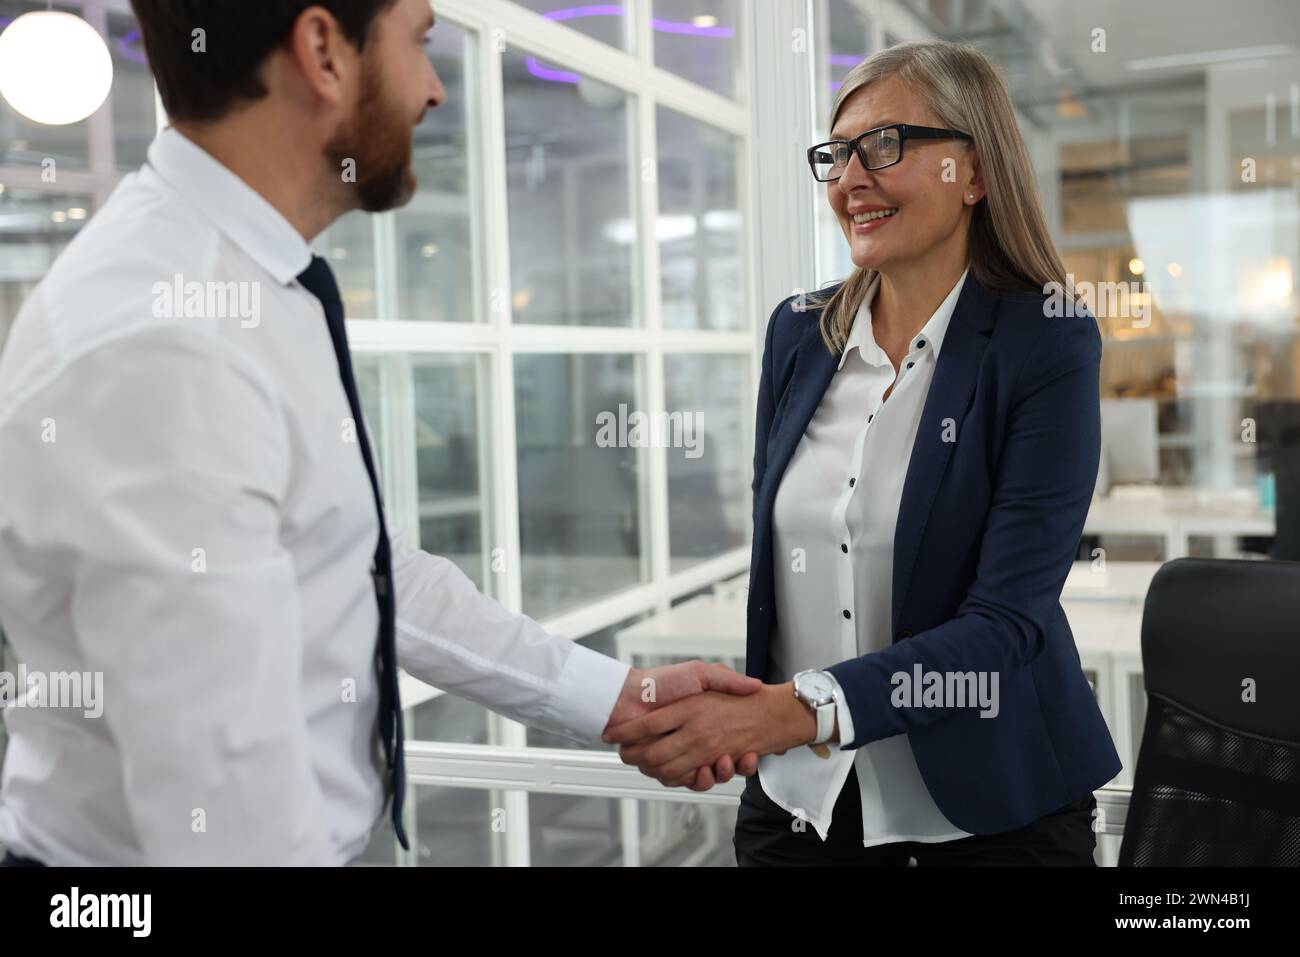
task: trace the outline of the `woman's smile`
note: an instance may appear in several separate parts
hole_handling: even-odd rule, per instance
[[[890,223],[897,218],[898,211],[897,207],[875,211],[869,211],[849,218],[854,235],[862,235],[876,231]]]

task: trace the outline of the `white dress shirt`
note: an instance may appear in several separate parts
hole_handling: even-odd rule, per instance
[[[912,342],[897,371],[875,338],[870,307],[879,287],[879,277],[870,287],[856,316],[838,367],[782,477],[773,510],[776,618],[772,649],[773,681],[785,681],[801,670],[818,669],[887,648],[891,643],[893,550],[900,501],[915,437],[943,340],[966,277],[966,271]],[[870,742],[856,751],[833,748],[826,759],[804,746],[760,759],[760,783],[773,802],[810,822],[824,841],[828,834],[835,802],[853,766],[860,788],[864,846],[903,841],[938,842],[970,836],[952,825],[938,809],[921,778],[906,734]],[[836,681],[839,740],[853,741],[852,716]]]
[[[288,221],[233,173],[173,129],[153,142],[145,168],[127,178],[51,269],[19,313],[0,363],[0,620],[29,672],[103,672],[103,717],[50,708],[6,708],[10,738],[0,793],[0,843],[54,866],[219,863],[342,864],[362,852],[384,807],[383,757],[377,729],[377,604],[370,572],[379,524],[321,303],[295,280],[311,261],[310,248]],[[412,675],[519,721],[582,741],[597,741],[626,678],[628,666],[554,635],[485,596],[451,561],[409,548],[393,534],[398,661]],[[252,283],[260,317],[176,316],[162,288],[183,282]]]

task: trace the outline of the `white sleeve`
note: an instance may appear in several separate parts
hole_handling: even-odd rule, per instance
[[[629,673],[628,665],[550,633],[528,616],[510,611],[486,595],[450,560],[411,548],[400,531],[390,528],[397,609],[398,662],[412,675],[447,692],[475,701],[513,720],[586,743],[598,741]]]
[[[281,500],[288,473],[288,446],[274,395],[242,356],[217,339],[172,327],[135,335],[98,348],[75,362],[38,400],[58,423],[55,443],[30,446],[45,501],[57,503],[49,517],[52,541],[65,542],[73,573],[71,620],[90,669],[103,674],[104,718],[121,754],[125,798],[146,865],[276,864],[340,864],[327,826],[321,789],[312,765],[300,688],[303,648],[296,570],[278,540]]]

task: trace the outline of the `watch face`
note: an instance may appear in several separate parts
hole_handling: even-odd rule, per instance
[[[832,696],[833,686],[829,677],[823,672],[814,672],[800,677],[798,684],[798,690],[802,698],[814,703],[827,700]]]

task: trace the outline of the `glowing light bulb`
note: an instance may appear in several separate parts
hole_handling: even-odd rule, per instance
[[[55,126],[76,123],[92,115],[105,101],[111,89],[113,78],[112,60],[103,38],[84,19],[68,13],[42,11],[24,14],[13,21],[0,35],[0,93],[17,112],[34,122]]]

